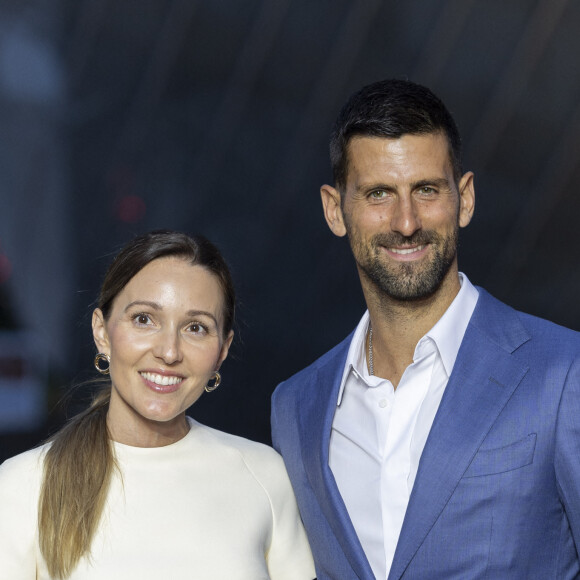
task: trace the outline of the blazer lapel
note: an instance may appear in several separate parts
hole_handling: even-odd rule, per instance
[[[411,495],[388,580],[399,580],[447,503],[491,427],[526,373],[527,368],[515,363],[510,355],[515,349],[529,338],[512,309],[500,303],[480,289],[478,304],[466,332],[451,376],[422,454],[416,479]]]
[[[312,377],[310,387],[302,390],[303,397],[298,406],[302,412],[300,419],[300,432],[302,455],[307,477],[315,493],[321,508],[355,574],[361,579],[374,578],[369,564],[363,551],[329,466],[329,447],[332,424],[337,402],[338,393],[352,334],[347,339],[337,346],[324,361]]]

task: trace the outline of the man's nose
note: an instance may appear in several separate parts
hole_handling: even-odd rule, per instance
[[[391,221],[391,229],[406,237],[410,237],[416,232],[421,229],[421,222],[416,203],[410,195],[405,197],[405,195],[398,198],[394,210]]]

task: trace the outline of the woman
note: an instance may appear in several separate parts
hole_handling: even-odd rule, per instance
[[[204,238],[164,231],[145,234],[127,245],[117,256],[106,274],[92,322],[94,339],[98,352],[94,364],[101,373],[110,374],[110,383],[88,410],[73,418],[48,444],[6,461],[0,468],[0,578],[5,580],[180,579],[226,580],[311,580],[314,576],[312,559],[281,458],[269,447],[211,429],[185,416],[186,411],[204,392],[216,389],[222,380],[219,371],[233,339],[234,293],[229,271],[217,249]]]

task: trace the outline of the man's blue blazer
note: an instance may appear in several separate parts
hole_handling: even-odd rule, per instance
[[[424,449],[388,579],[463,580],[469,579],[504,580],[563,580],[580,577],[578,549],[580,545],[580,334],[514,310],[479,289],[480,295]],[[370,580],[374,577],[355,532],[328,463],[331,426],[351,335],[343,342],[277,388],[273,396],[272,421],[274,447],[283,455],[294,488],[315,559],[318,580]]]

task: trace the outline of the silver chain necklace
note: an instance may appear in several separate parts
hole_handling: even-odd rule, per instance
[[[369,321],[369,350],[368,354],[369,364],[369,372],[370,376],[374,376],[373,354],[373,347],[372,338],[373,334],[372,327],[371,323]]]

